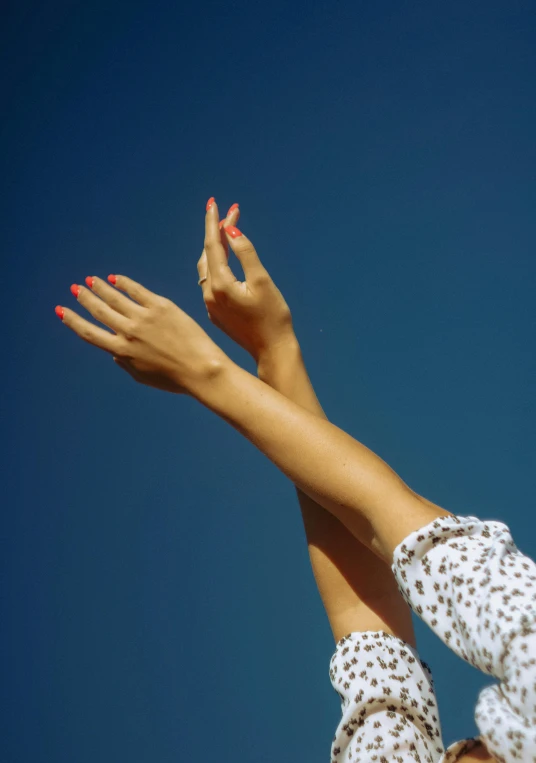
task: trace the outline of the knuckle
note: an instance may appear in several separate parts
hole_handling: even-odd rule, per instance
[[[108,311],[104,305],[100,305],[91,311],[94,318],[105,325],[108,325],[109,315],[110,311],[108,308]]]
[[[115,296],[112,297],[112,298],[108,300],[108,303],[110,307],[118,312],[118,313],[123,314],[123,305],[124,303],[120,299]]]
[[[216,298],[227,296],[229,291],[229,282],[227,278],[227,274],[225,268],[220,268],[211,274],[211,288]]]
[[[120,338],[115,349],[114,350],[115,354],[121,361],[126,362],[132,357],[131,352],[131,347],[129,342],[130,336],[126,335]]]
[[[81,326],[80,326],[78,330],[78,333],[81,338],[87,341],[90,341],[92,337],[92,330],[90,325],[89,324],[85,324]]]
[[[129,322],[124,332],[123,332],[125,339],[129,341],[140,336],[142,332],[142,327],[141,322],[137,320],[134,320]]]
[[[174,304],[171,300],[165,297],[157,296],[156,304],[162,313],[163,312],[167,311],[172,308]]]
[[[150,308],[152,312],[158,315],[162,315],[166,311],[168,307],[169,300],[165,297],[157,296],[153,301]]]
[[[266,287],[271,281],[270,277],[266,271],[256,273],[252,280],[255,286],[260,287]]]
[[[225,284],[218,280],[212,283],[212,287],[213,299],[218,302],[223,301],[227,298],[227,290]]]

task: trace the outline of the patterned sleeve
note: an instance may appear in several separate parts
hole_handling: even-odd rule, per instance
[[[386,632],[353,632],[339,641],[330,664],[330,676],[333,687],[341,697],[342,717],[336,731],[331,750],[331,763],[357,763],[361,761],[377,761],[381,763],[438,763],[443,760],[443,749],[436,701],[431,674],[427,665],[421,661],[415,649],[405,642]]]
[[[482,671],[499,679],[500,684],[487,687],[480,693],[475,713],[476,721],[487,749],[500,761],[536,762],[536,564],[517,550],[507,526],[499,522],[484,522],[474,517],[443,516],[407,537],[394,551],[393,571],[402,595],[411,607],[453,652]]]

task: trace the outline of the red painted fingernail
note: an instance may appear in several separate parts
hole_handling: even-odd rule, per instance
[[[244,234],[237,228],[234,226],[227,226],[226,225],[225,230],[232,238],[236,238]]]
[[[64,311],[63,307],[59,306],[56,306],[55,308],[55,312],[58,317],[63,321],[64,315]]]
[[[71,291],[73,295],[77,298],[78,298],[80,291],[80,286],[79,286],[76,284],[72,284],[70,288]]]
[[[116,283],[117,279],[116,275],[110,274],[112,275],[109,275],[107,280],[112,284],[115,285]]]
[[[215,200],[215,198],[211,196],[207,202],[206,209],[208,211],[210,207],[214,204]]]
[[[92,289],[94,284],[94,277],[91,277],[89,276],[85,278],[85,283],[86,283],[88,287]]]
[[[221,230],[225,222],[225,218],[224,220],[220,221],[219,225],[219,229]]]
[[[238,203],[234,203],[229,209],[227,213],[227,217],[230,216],[233,211],[239,207]]]

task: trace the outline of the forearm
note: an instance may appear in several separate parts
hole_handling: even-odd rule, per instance
[[[273,350],[265,353],[259,358],[258,369],[258,377],[271,387],[279,392],[311,413],[327,420],[327,417],[321,406],[307,372],[297,337],[291,337]],[[415,493],[424,503],[434,510],[440,509],[437,505],[420,495]]]
[[[314,390],[305,366],[298,340],[293,336],[270,351],[262,354],[258,363],[258,377],[262,381],[314,415],[327,419]]]
[[[302,516],[312,570],[334,637],[336,641],[354,631],[383,631],[394,635],[410,643],[415,644],[410,611],[400,594],[390,567],[356,539],[348,529],[334,516],[297,487],[297,494]],[[309,378],[297,339],[293,336],[261,355],[258,365],[258,377],[271,387],[313,414],[325,419],[325,415]]]
[[[207,407],[226,420],[265,454],[301,489],[340,520],[362,542],[387,562],[391,564],[393,550],[408,534],[447,512],[441,508],[430,506],[413,492],[383,460],[334,425],[302,408],[231,362],[226,360],[212,376],[211,381],[197,387],[192,393]]]

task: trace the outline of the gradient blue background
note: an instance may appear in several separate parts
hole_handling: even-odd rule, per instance
[[[4,490],[2,505],[2,581],[0,759],[9,763],[169,763],[181,760],[326,763],[341,707],[327,675],[334,643],[313,581],[293,486],[253,446],[196,402],[138,386],[105,355],[80,341],[54,315],[55,304],[75,305],[68,286],[91,274],[125,273],[181,304],[239,362],[253,371],[252,361],[208,323],[197,280],[206,199],[214,194],[224,212],[235,201],[241,204],[241,223],[289,302],[315,388],[330,418],[384,457],[413,488],[452,511],[507,521],[522,551],[536,557],[533,480],[535,470],[534,353],[536,110],[535,4],[528,2],[350,2],[98,2],[18,2],[4,8],[2,30],[2,251]],[[452,656],[433,634],[417,623],[420,650],[435,672],[445,743],[476,732],[472,714],[478,690],[490,680]]]

